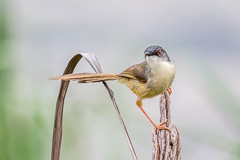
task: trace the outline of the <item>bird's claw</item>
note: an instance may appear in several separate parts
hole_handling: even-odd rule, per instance
[[[168,122],[165,121],[163,122],[158,125],[154,125],[155,128],[159,130],[166,130],[170,132],[171,132],[169,128],[165,126],[162,126]]]

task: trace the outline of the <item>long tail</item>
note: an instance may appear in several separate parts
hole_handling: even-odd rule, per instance
[[[63,81],[73,80],[78,81],[80,83],[98,82],[103,81],[116,80],[120,78],[118,74],[106,73],[79,73],[75,74],[68,74],[56,77],[51,77],[50,80],[65,80]]]

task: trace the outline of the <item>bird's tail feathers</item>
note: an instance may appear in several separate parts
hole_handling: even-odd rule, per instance
[[[85,83],[96,82],[105,81],[116,80],[120,78],[118,75],[119,74],[107,73],[78,73],[76,74],[68,74],[56,77],[53,77],[49,79],[52,80],[62,80],[67,81],[71,80],[78,81],[80,83]]]

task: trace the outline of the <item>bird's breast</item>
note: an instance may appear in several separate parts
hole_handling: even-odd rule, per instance
[[[147,82],[149,90],[149,93],[146,98],[154,97],[155,96],[164,92],[171,84],[174,78],[175,74],[175,67],[173,63],[171,62],[162,62],[155,65],[150,66],[150,72],[148,73],[148,77],[149,77]]]

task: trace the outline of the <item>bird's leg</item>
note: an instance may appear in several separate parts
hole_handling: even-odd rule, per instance
[[[172,92],[171,86],[169,86],[169,88],[167,90],[169,94],[170,96]]]
[[[167,127],[162,125],[168,123],[165,121],[161,123],[158,125],[155,124],[147,114],[143,108],[142,105],[142,99],[138,98],[137,102],[136,103],[137,105],[141,110],[144,114],[146,116],[156,129],[162,130],[163,129],[170,131],[171,130]]]

